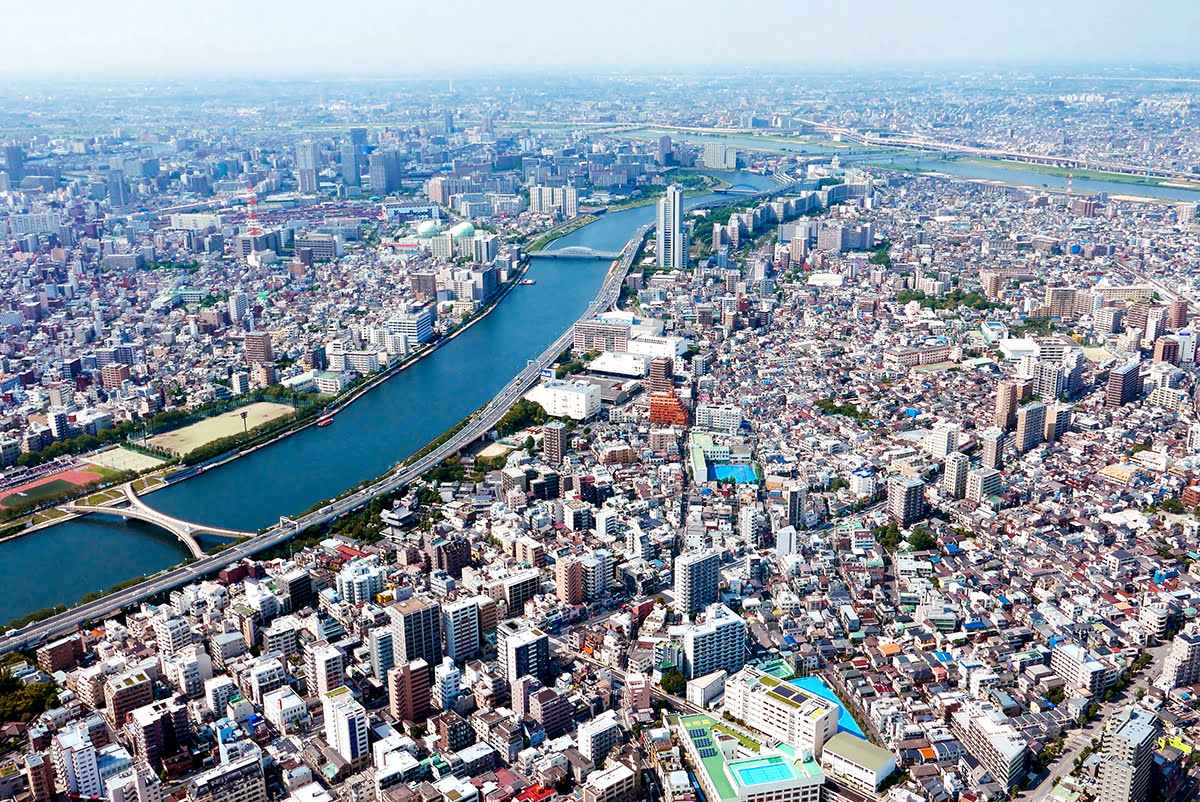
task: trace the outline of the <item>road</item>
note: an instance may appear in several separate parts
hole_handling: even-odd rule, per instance
[[[568,329],[512,380],[458,432],[420,459],[400,467],[364,488],[293,520],[286,520],[262,533],[212,555],[208,555],[114,594],[81,605],[26,627],[18,632],[0,639],[0,654],[37,645],[54,636],[75,630],[84,623],[112,613],[122,608],[212,573],[240,560],[283,543],[309,527],[328,523],[369,503],[375,496],[400,489],[491,430],[516,401],[537,381],[543,369],[552,366],[555,360],[572,342],[572,330]],[[620,288],[644,237],[653,226],[649,224],[638,229],[608,273],[599,292],[580,318],[587,320],[614,306],[619,298]]]
[[[286,542],[300,532],[312,526],[325,524],[368,504],[375,496],[399,490],[491,430],[516,401],[539,379],[542,370],[553,365],[556,359],[572,342],[573,327],[568,329],[520,372],[485,406],[474,415],[468,424],[426,455],[409,464],[400,466],[369,485],[296,519],[282,519],[280,524],[220,552],[206,556],[108,596],[75,607],[0,638],[0,655],[37,645],[58,635],[76,630],[83,624],[113,613],[125,607],[215,572],[233,563]],[[600,290],[579,319],[584,322],[617,305],[624,279],[640,249],[640,243],[655,225],[649,222],[636,230],[609,271]],[[688,209],[716,207],[783,193],[792,187],[790,183],[750,195],[721,198],[690,205]]]
[[[1045,777],[1034,788],[1020,792],[1017,798],[1037,802],[1050,792],[1057,780],[1072,773],[1076,755],[1094,739],[1099,738],[1103,731],[1103,723],[1109,714],[1134,699],[1139,690],[1148,688],[1160,674],[1163,662],[1170,649],[1170,641],[1147,650],[1152,659],[1124,691],[1111,701],[1101,703],[1098,713],[1084,728],[1072,730],[1068,734],[1061,754],[1050,767]]]

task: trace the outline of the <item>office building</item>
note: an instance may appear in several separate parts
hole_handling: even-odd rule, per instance
[[[683,222],[683,190],[676,184],[671,184],[667,188],[663,198],[657,202],[657,225],[656,230],[657,266],[683,270],[688,264],[688,246],[687,237]]]
[[[673,565],[674,583],[675,609],[685,616],[699,612],[718,600],[718,591],[720,564],[720,556],[717,552],[709,550],[686,552],[676,557]]]
[[[311,141],[305,141],[298,144],[296,148],[296,171],[299,194],[312,194],[317,192],[318,186],[318,175],[320,156],[319,148],[317,144]]]
[[[358,187],[361,182],[361,165],[359,156],[360,152],[359,146],[352,142],[347,142],[340,145],[340,172],[344,184],[349,187]]]
[[[1043,441],[1046,412],[1046,405],[1040,401],[1027,404],[1019,408],[1017,415],[1016,446],[1019,453],[1025,453]]]
[[[723,604],[713,603],[706,608],[701,622],[688,627],[683,636],[683,672],[688,679],[698,678],[722,669],[731,674],[744,666],[746,659],[746,626],[744,620]]]
[[[423,658],[428,665],[435,665],[441,661],[442,649],[441,609],[438,603],[419,597],[411,597],[387,609],[392,621],[396,665],[402,665]]]
[[[543,426],[543,460],[549,465],[557,467],[561,465],[566,448],[567,431],[565,424],[559,421],[550,421]]]
[[[603,351],[627,351],[631,330],[630,324],[589,320],[575,323],[573,327],[573,338],[572,351],[582,354],[592,350]]]
[[[389,713],[394,720],[404,722],[423,723],[431,712],[432,669],[424,659],[418,659],[409,663],[392,668],[388,673],[387,678]]]
[[[368,170],[371,192],[376,195],[381,196],[386,195],[400,188],[401,184],[401,165],[399,152],[392,148],[381,148],[374,151],[369,155]]]
[[[969,460],[967,456],[961,452],[955,451],[946,456],[942,481],[942,490],[954,499],[962,499],[966,492],[966,483]]]
[[[1128,705],[1105,719],[1104,732],[1101,743],[1102,759],[1099,765],[1099,791],[1096,802],[1146,802],[1154,763],[1154,755],[1161,728],[1155,713],[1135,705]]]
[[[346,685],[321,695],[326,739],[332,749],[336,752],[356,770],[363,768],[369,761],[370,754],[367,743],[368,722],[366,712],[362,705],[354,699],[351,689]]]
[[[888,490],[887,507],[890,516],[902,527],[907,527],[924,517],[924,485],[921,480],[914,477],[894,476],[889,478],[887,486]]]
[[[1110,408],[1119,407],[1134,400],[1140,395],[1142,388],[1142,382],[1140,374],[1140,362],[1136,359],[1110,370],[1105,390],[1105,407]]]
[[[544,680],[548,677],[550,656],[548,636],[540,630],[531,626],[522,619],[508,619],[497,626],[497,654],[502,676],[511,683],[517,678],[528,675]]]
[[[192,802],[267,802],[267,791],[261,755],[255,752],[245,756],[217,766],[197,776],[187,784],[187,798]]]

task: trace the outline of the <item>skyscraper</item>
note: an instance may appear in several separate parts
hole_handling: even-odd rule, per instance
[[[274,362],[271,337],[269,333],[264,331],[253,331],[246,334],[244,340],[245,357],[248,364],[269,363]]]
[[[359,147],[352,142],[346,142],[340,146],[340,172],[344,183],[348,186],[358,186],[361,182],[361,174],[359,156]]]
[[[942,484],[943,490],[954,498],[959,500],[965,496],[966,481],[969,461],[966,455],[961,452],[955,451],[946,456]]]
[[[696,613],[718,600],[720,555],[714,550],[685,552],[674,559],[674,578],[675,608],[685,615]]]
[[[648,377],[649,392],[654,393],[665,393],[674,390],[673,370],[674,366],[671,357],[661,356],[650,359]]]
[[[307,140],[298,144],[296,150],[296,168],[298,187],[300,194],[311,194],[316,192],[318,188],[319,148],[312,140]]]
[[[677,184],[672,184],[667,187],[664,197],[657,204],[657,227],[656,232],[657,266],[681,269],[687,266],[687,246],[686,235],[683,224],[683,191]]]
[[[476,598],[466,598],[447,603],[442,608],[446,655],[455,661],[463,661],[474,657],[479,653],[481,631],[479,606]]]

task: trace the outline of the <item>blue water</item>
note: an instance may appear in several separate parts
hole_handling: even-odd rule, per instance
[[[732,480],[738,484],[757,484],[757,474],[751,465],[709,465],[709,480],[718,481]]]
[[[794,778],[796,773],[785,763],[781,761],[762,764],[738,767],[734,769],[742,786],[746,786],[778,782]]]
[[[850,713],[842,704],[833,692],[820,677],[814,676],[787,680],[788,683],[811,695],[819,697],[838,705],[840,712],[838,725],[840,731],[848,732],[866,740],[866,735]]]
[[[514,288],[493,311],[449,344],[383,383],[337,415],[333,426],[311,427],[232,462],[147,496],[150,506],[179,518],[252,532],[275,523],[281,515],[295,515],[391,468],[486,402],[582,314],[601,285],[609,264],[596,259],[535,260],[527,274],[536,284]],[[88,593],[179,563],[188,553],[174,539],[152,527],[95,515],[69,521],[0,545],[0,623],[54,604],[72,604]],[[654,205],[611,213],[559,240],[559,246],[581,245],[604,251],[618,251],[639,226],[654,219]],[[754,174],[716,172],[724,179],[765,189],[774,185],[769,178]],[[693,205],[707,198],[688,198]]]

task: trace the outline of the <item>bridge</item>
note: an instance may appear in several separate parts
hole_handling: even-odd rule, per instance
[[[760,193],[760,189],[749,184],[743,183],[735,184],[728,187],[714,189],[713,192],[720,194],[743,195],[752,195]]]
[[[195,536],[201,534],[208,534],[237,539],[255,535],[255,533],[210,526],[190,522],[167,515],[152,508],[141,499],[132,488],[132,484],[127,484],[123,487],[126,506],[108,506],[74,503],[63,505],[60,509],[73,514],[104,514],[142,521],[159,527],[172,533],[187,547],[192,557],[199,559],[206,555]]]
[[[528,254],[529,258],[555,259],[559,258],[590,259],[613,261],[621,257],[621,252],[607,252],[597,251],[591,248],[583,246],[570,246],[562,248],[532,252]]]

